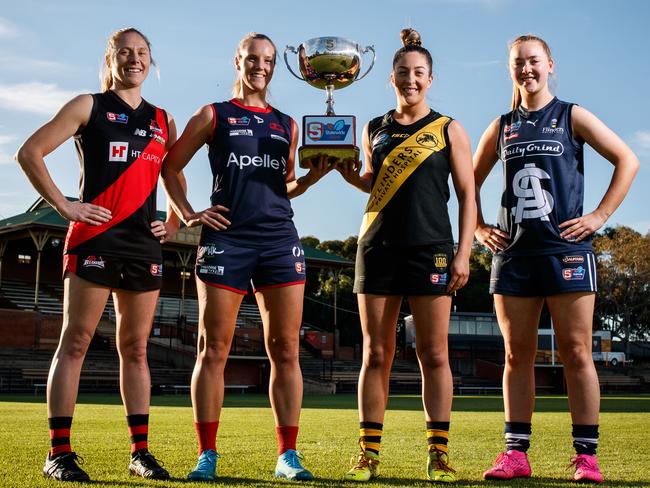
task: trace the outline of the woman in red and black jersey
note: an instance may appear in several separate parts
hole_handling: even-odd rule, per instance
[[[16,157],[34,187],[70,224],[64,251],[64,313],[61,337],[50,368],[47,393],[51,446],[43,471],[47,477],[65,481],[89,480],[88,476],[76,463],[77,457],[70,447],[70,431],[83,360],[109,296],[112,291],[117,323],[117,344],[120,360],[120,384],[131,441],[130,472],[146,478],[167,479],[169,474],[149,452],[147,443],[150,381],[146,349],[162,278],[161,242],[170,238],[178,227],[178,219],[169,211],[167,222],[156,220],[156,188],[163,157],[176,138],[175,125],[170,115],[145,101],[140,93],[152,62],[149,40],[135,28],[117,30],[108,41],[105,58],[105,70],[101,93],[79,95],[63,106],[53,119],[35,132],[20,148]],[[81,200],[72,202],[66,199],[48,173],[43,158],[73,136],[81,163]]]
[[[302,379],[298,358],[305,276],[304,253],[292,220],[293,214],[289,199],[302,194],[328,171],[323,160],[300,178],[295,178],[294,163],[298,135],[295,121],[267,103],[267,90],[275,69],[276,47],[266,35],[252,33],[242,38],[235,56],[236,78],[232,100],[205,105],[196,112],[165,160],[163,171],[164,183],[176,210],[188,226],[203,225],[197,256],[196,271],[200,313],[197,360],[192,379],[192,395],[195,425],[199,442],[199,462],[188,478],[195,480],[216,480],[216,435],[224,395],[224,369],[231,345],[240,305],[251,281],[262,317],[266,347],[271,364],[270,393],[278,440],[278,459],[275,472],[276,477],[310,481],[314,477],[301,464],[296,442],[302,397]],[[211,207],[196,213],[185,196],[178,178],[179,173],[204,144],[209,148],[208,158],[212,172]]]

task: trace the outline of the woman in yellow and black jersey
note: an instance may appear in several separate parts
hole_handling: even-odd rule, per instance
[[[363,333],[363,362],[359,380],[360,453],[356,464],[346,473],[345,478],[354,481],[366,481],[378,476],[379,455],[390,373],[396,345],[396,325],[403,297],[407,297],[415,321],[417,352],[422,374],[428,450],[427,470],[429,479],[444,482],[455,481],[455,472],[449,465],[447,444],[452,398],[452,377],[448,359],[447,338],[452,293],[466,285],[469,273],[469,258],[476,216],[470,144],[465,131],[459,122],[435,112],[427,104],[426,95],[432,83],[432,60],[429,51],[422,47],[419,34],[410,28],[400,32],[404,46],[394,56],[391,80],[396,96],[396,108],[385,115],[371,120],[364,129],[363,146],[367,164],[365,172],[360,175],[360,164],[349,163],[338,168],[346,181],[370,195],[360,232],[355,274],[355,291],[358,295]],[[452,235],[447,208],[449,196],[448,178],[451,173],[459,204],[459,247],[454,257]]]

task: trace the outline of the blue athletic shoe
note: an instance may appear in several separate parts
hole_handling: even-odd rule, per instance
[[[207,450],[202,452],[199,458],[195,469],[188,474],[188,479],[195,481],[217,481],[216,470],[216,464],[220,456],[215,450]]]
[[[304,460],[304,456],[299,452],[291,449],[288,450],[278,457],[275,472],[275,477],[299,481],[310,481],[314,479],[313,474],[302,466],[301,461]]]

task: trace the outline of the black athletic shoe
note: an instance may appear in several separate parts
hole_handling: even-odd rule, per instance
[[[78,466],[77,461],[81,464],[83,464],[83,458],[79,457],[75,452],[69,452],[52,458],[48,455],[43,469],[43,473],[46,478],[50,478],[61,481],[90,481],[89,475]]]
[[[140,476],[147,479],[166,480],[170,478],[169,472],[163,468],[152,454],[148,450],[137,451],[132,455],[129,467],[130,473],[133,475]]]

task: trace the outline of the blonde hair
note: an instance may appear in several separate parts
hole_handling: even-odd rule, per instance
[[[509,53],[516,46],[522,43],[527,42],[538,42],[542,47],[549,60],[553,60],[551,53],[549,45],[541,38],[532,34],[527,34],[518,37],[510,43],[508,51]],[[522,104],[522,99],[521,94],[516,84],[513,81],[513,91],[511,105],[511,110],[515,110]]]
[[[111,67],[111,63],[117,52],[118,43],[122,35],[129,33],[134,33],[140,36],[145,42],[149,50],[151,59],[151,65],[155,67],[156,63],[151,56],[151,43],[145,35],[137,29],[133,27],[127,27],[115,31],[109,38],[106,49],[104,61],[104,65],[99,74],[101,85],[101,92],[106,92],[110,89],[114,82]]]
[[[431,54],[427,49],[422,46],[422,41],[419,32],[411,28],[406,28],[401,30],[400,37],[403,47],[396,51],[393,58],[393,71],[400,60],[402,56],[409,52],[416,52],[422,54],[426,59],[429,69],[429,74],[432,74],[432,67],[433,63]]]
[[[254,40],[267,40],[273,47],[274,53],[273,60],[273,64],[275,67],[277,55],[277,48],[271,39],[267,36],[263,34],[255,32],[251,32],[243,37],[239,43],[236,50],[236,55],[237,59],[241,60],[243,50]],[[242,94],[241,82],[241,78],[238,74],[232,86],[232,94],[233,98],[240,98]]]

